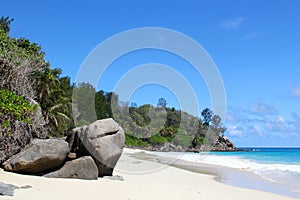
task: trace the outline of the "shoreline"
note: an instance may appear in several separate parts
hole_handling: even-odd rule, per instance
[[[293,198],[271,193],[237,187],[224,184],[216,181],[214,175],[198,173],[166,165],[158,162],[157,157],[151,157],[152,160],[134,158],[137,156],[144,155],[144,153],[134,153],[125,149],[115,169],[113,178],[101,178],[91,181],[75,179],[60,179],[23,175],[11,173],[0,170],[0,181],[8,184],[12,184],[19,187],[28,185],[27,189],[16,189],[13,197],[0,196],[0,199],[26,200],[51,199],[65,199],[80,200],[88,198],[97,198],[110,200],[115,199],[128,199],[132,200],[147,199],[151,200],[158,199],[186,199],[197,200],[201,199],[210,200],[228,199],[235,200],[251,200],[255,199],[274,200],[292,200]]]
[[[171,157],[167,157],[162,155],[157,155],[160,153],[169,153],[167,152],[151,152],[145,150],[135,149],[127,149],[127,151],[131,152],[136,152],[133,158],[152,161],[175,167],[181,169],[186,170],[197,173],[209,175],[213,176],[214,180],[224,184],[236,187],[249,189],[266,192],[282,195],[288,197],[300,199],[300,191],[291,191],[288,185],[284,185],[272,180],[267,179],[261,176],[250,171],[239,169],[216,165],[211,164],[190,162],[185,160],[181,160],[180,157],[175,159]]]

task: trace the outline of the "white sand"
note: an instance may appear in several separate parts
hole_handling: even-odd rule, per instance
[[[137,159],[130,156],[135,152],[126,151],[122,156],[117,165],[114,175],[118,175],[123,177],[124,181],[104,179],[90,181],[71,179],[52,179],[40,177],[21,175],[0,171],[0,181],[6,183],[21,186],[29,185],[33,187],[29,189],[16,189],[14,197],[6,197],[0,196],[0,199],[28,199],[32,200],[61,199],[83,200],[94,199],[140,200],[145,199],[153,200],[160,199],[165,200],[169,199],[176,200],[218,200],[222,199],[239,200],[257,200],[261,199],[268,200],[287,200],[291,198],[269,193],[225,185],[214,180],[213,176],[196,173],[160,164],[155,162]],[[155,172],[148,172],[154,169],[158,170]],[[136,174],[132,172],[140,172]]]

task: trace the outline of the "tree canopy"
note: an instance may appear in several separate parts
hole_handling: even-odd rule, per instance
[[[41,46],[25,38],[13,38],[9,36],[10,24],[13,20],[3,16],[0,20],[0,92],[1,96],[0,111],[1,111],[0,118],[0,162],[7,157],[17,152],[29,142],[33,138],[45,138],[51,136],[61,136],[65,134],[67,130],[73,128],[73,122],[71,114],[71,94],[72,88],[70,84],[70,79],[66,77],[61,77],[62,70],[55,68],[51,68],[49,62],[46,61]]]
[[[9,19],[8,15],[7,17],[2,16],[0,19],[0,26],[7,35],[10,31],[10,24],[15,20],[13,19]]]

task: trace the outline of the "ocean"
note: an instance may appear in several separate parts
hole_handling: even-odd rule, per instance
[[[211,152],[202,159],[203,163],[218,165],[234,168],[250,171],[257,174],[266,179],[276,182],[281,182],[283,177],[288,177],[300,185],[300,148],[242,148],[249,151],[231,152]],[[185,159],[184,157],[181,159]]]
[[[272,183],[268,187],[263,185],[260,186],[262,190],[269,191],[289,196],[300,198],[300,148],[240,148],[248,151],[228,152],[220,152],[198,153],[182,153],[184,154],[177,153],[158,153],[162,156],[172,157],[178,159],[191,162],[209,164],[232,168],[254,173],[254,174],[258,175],[267,182]],[[239,186],[239,181],[237,181],[235,185],[234,181],[229,184]],[[249,184],[249,188],[253,188],[258,189],[255,187],[251,187],[250,183],[244,183],[244,186]],[[255,186],[255,182],[251,185]]]

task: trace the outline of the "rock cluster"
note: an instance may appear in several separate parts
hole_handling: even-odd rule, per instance
[[[215,145],[212,150],[215,151],[237,151],[237,149],[234,144],[234,143],[231,142],[228,138],[224,136],[220,136],[217,141]]]
[[[169,152],[195,152],[195,153],[211,151],[223,151],[221,152],[228,151],[241,151],[235,147],[234,143],[231,142],[228,138],[224,136],[220,136],[214,145],[203,145],[199,148],[186,147],[186,148],[183,147],[179,145],[177,145],[167,142],[163,144],[154,146],[142,146],[137,148],[145,150],[150,151]],[[136,148],[134,147],[128,147],[131,148]]]
[[[108,119],[100,120],[93,123],[88,126],[84,126],[79,128],[74,129],[70,136],[66,139],[69,141],[71,151],[75,153],[78,156],[87,156],[91,155],[94,159],[96,163],[98,169],[98,173],[99,177],[108,176],[112,176],[113,169],[122,153],[125,142],[125,137],[123,129],[112,119],[110,118]]]
[[[118,160],[122,153],[125,141],[124,131],[113,119],[109,118],[110,119],[99,120],[89,125],[73,129],[67,138],[66,141],[62,139],[34,139],[20,152],[11,157],[3,163],[3,168],[8,171],[36,175],[44,175],[45,177],[66,178],[93,179],[105,176],[112,176],[113,170]]]
[[[167,142],[161,145],[151,146],[146,146],[139,147],[137,148],[145,150],[149,151],[153,151],[166,152],[183,152],[188,151],[188,150],[179,145],[172,144],[172,143]]]

